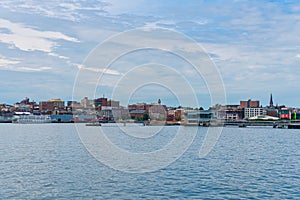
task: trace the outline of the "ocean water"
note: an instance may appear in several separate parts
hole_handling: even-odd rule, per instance
[[[74,124],[44,124],[36,125],[30,124],[26,125],[18,124],[0,124],[0,199],[171,199],[175,198],[180,199],[300,199],[300,130],[295,130],[251,127],[247,128],[225,127],[216,145],[204,159],[198,156],[207,128],[189,127],[183,127],[187,134],[191,131],[197,131],[197,135],[188,149],[182,156],[168,166],[152,172],[142,173],[127,173],[113,169],[96,160],[87,150],[80,140]],[[141,152],[154,151],[160,148],[170,141],[176,133],[177,127],[165,127],[159,130],[155,136],[135,138],[125,134],[117,127],[113,126],[101,127],[81,127],[88,131],[92,129],[105,129],[109,139],[114,143],[129,151]],[[140,131],[151,132],[152,127],[145,127]],[[129,127],[134,133],[135,127]]]

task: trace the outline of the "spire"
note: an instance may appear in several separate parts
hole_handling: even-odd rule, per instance
[[[270,105],[268,106],[273,107],[274,106],[273,103],[273,99],[272,94],[271,92],[270,99]]]

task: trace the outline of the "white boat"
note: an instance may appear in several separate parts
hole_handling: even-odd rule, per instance
[[[52,121],[49,115],[38,115],[28,114],[25,114],[21,115],[14,115],[12,121],[12,123],[29,124],[34,124],[47,123],[51,123]]]

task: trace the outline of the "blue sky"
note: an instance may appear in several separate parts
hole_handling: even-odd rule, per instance
[[[147,73],[159,80],[169,77],[173,82],[167,82],[178,88],[175,80],[185,74],[190,83],[198,99],[200,105],[207,107],[211,104],[210,95],[206,85],[206,81],[198,77],[194,77],[194,72],[185,64],[163,53],[147,51],[130,55],[125,59],[120,59],[108,70],[103,70],[101,65],[94,67],[88,66],[90,57],[101,44],[113,36],[137,28],[162,28],[171,30],[185,35],[203,47],[213,61],[223,80],[227,103],[238,104],[240,100],[259,99],[264,106],[268,103],[270,93],[273,93],[274,102],[289,106],[300,107],[300,97],[298,93],[300,84],[299,74],[300,52],[300,2],[287,0],[277,1],[256,0],[250,1],[243,0],[211,1],[206,0],[184,1],[149,1],[137,0],[123,1],[119,0],[103,1],[91,0],[53,1],[0,0],[0,102],[12,103],[28,97],[34,100],[47,100],[51,98],[60,98],[67,100],[72,99],[74,83],[77,75],[83,69],[92,73],[103,72],[103,79],[91,93],[85,94],[91,97],[95,96],[119,97],[123,104],[129,103],[120,97],[121,92],[115,95],[111,94],[117,84],[125,85],[130,83],[135,84],[130,76],[145,79],[142,75]],[[152,102],[161,97],[163,103],[174,105],[178,104],[178,95],[182,100],[191,98],[183,93],[175,94],[172,89],[156,84],[146,84],[131,92],[131,101],[139,101]],[[142,65],[151,61],[157,64],[174,66],[175,71],[180,73],[168,73],[157,66],[140,68],[132,73],[128,66]],[[168,39],[176,44],[175,38],[155,38],[164,42]],[[119,48],[126,43],[116,43],[112,50]],[[135,60],[134,65],[128,61]],[[86,82],[91,79],[86,76]],[[146,55],[147,59],[142,59]]]

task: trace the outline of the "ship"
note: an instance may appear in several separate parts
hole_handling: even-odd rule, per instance
[[[21,112],[23,113],[17,112],[16,112],[13,117],[12,119],[12,123],[27,124],[36,124],[47,123],[51,123],[52,121],[50,116],[48,115],[34,115],[30,113],[26,112]]]

